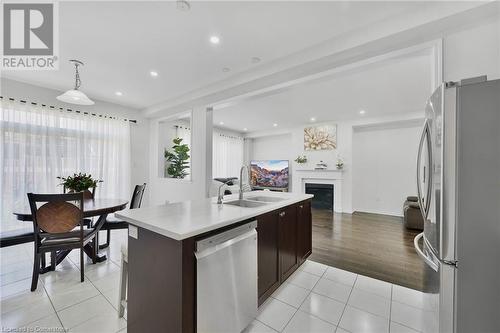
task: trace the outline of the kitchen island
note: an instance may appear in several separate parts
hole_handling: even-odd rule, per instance
[[[257,221],[257,243],[258,301],[259,305],[275,291],[305,260],[311,254],[311,201],[312,195],[263,191],[245,192],[245,202],[239,202],[235,196],[227,196],[222,205],[216,204],[216,198],[182,202],[131,210],[122,211],[115,216],[130,223],[128,245],[128,302],[127,306],[128,332],[196,332],[196,293],[197,283],[196,260],[196,242],[245,224],[251,221]]]

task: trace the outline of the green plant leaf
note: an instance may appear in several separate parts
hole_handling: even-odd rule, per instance
[[[183,138],[175,138],[171,141],[173,141],[172,151],[165,149],[164,155],[165,159],[169,164],[167,168],[167,174],[173,178],[184,178],[189,174],[184,170],[189,169],[189,163],[188,161],[190,157],[188,153],[190,150],[188,144],[182,144]]]

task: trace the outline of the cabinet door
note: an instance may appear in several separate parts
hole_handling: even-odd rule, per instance
[[[281,281],[284,281],[297,267],[297,215],[296,206],[292,205],[279,210],[278,216],[279,218],[279,226],[280,244],[279,248]]]
[[[311,201],[306,201],[298,204],[297,207],[297,255],[299,264],[306,260],[307,257],[311,254],[312,250],[312,226],[311,205]]]
[[[279,264],[279,252],[278,247],[279,237],[278,216],[277,212],[272,212],[257,217],[258,249],[258,286],[259,306],[268,297],[272,294],[272,292],[280,285]]]

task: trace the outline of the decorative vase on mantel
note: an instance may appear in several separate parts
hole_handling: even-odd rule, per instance
[[[343,160],[339,158],[338,160],[337,158],[336,166],[337,170],[342,170],[344,166],[344,164]]]
[[[320,161],[320,162],[316,164],[315,170],[327,170],[328,166],[326,163],[321,160]]]

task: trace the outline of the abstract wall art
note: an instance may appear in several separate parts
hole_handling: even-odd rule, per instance
[[[321,125],[323,126],[308,127],[304,129],[304,150],[331,150],[336,149],[337,145],[337,125]]]

